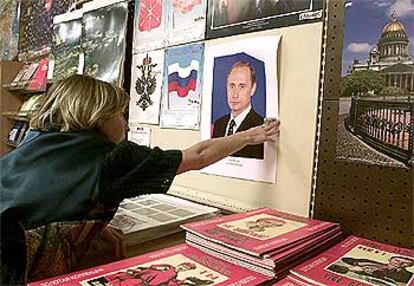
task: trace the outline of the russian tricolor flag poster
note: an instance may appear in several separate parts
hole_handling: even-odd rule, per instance
[[[204,48],[204,44],[195,44],[166,49],[165,56],[164,75],[163,94],[162,98],[160,126],[164,128],[172,128],[198,130],[200,117],[201,89],[201,83],[203,68]]]

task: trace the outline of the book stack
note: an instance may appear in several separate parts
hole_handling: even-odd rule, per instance
[[[46,90],[47,82],[47,76],[48,72],[49,60],[47,59],[41,59],[37,65],[37,67],[34,73],[25,85],[26,89],[29,91],[42,91]]]
[[[29,126],[28,127],[28,122],[20,121],[15,121],[8,135],[7,141],[9,144],[17,146],[23,139]]]
[[[99,285],[103,286],[130,285],[212,285],[220,286],[229,285],[237,286],[235,285],[260,285],[268,280],[266,276],[246,269],[209,255],[185,244],[181,244],[176,246],[151,253],[97,267],[87,269],[77,272],[27,284],[30,286],[53,285],[79,285],[86,286]]]
[[[12,90],[24,90],[34,92],[42,91],[46,90],[47,80],[47,76],[49,61],[48,59],[42,59],[38,62],[36,62],[25,64],[13,80],[10,85],[6,85],[5,88],[8,88]]]
[[[340,242],[321,254],[310,259],[291,270],[290,280],[294,281],[292,285],[324,285],[328,286],[335,285],[356,285],[360,286],[377,285],[410,286],[414,285],[414,250],[389,245],[354,236],[350,236],[345,240]],[[283,284],[274,284],[277,285],[285,285]]]
[[[29,119],[33,113],[39,109],[40,107],[40,101],[39,101],[43,94],[35,94],[37,95],[33,95],[23,103],[17,115],[20,117],[25,117]]]
[[[155,239],[181,231],[180,225],[187,222],[215,217],[219,213],[218,209],[192,202],[169,195],[163,194],[152,194],[148,195],[144,195],[122,201],[114,217],[108,225],[112,233],[120,243],[121,256],[128,257],[128,249],[140,243]]]
[[[343,233],[337,223],[325,222],[284,213],[268,208],[264,208],[244,213],[225,216],[199,222],[189,223],[182,226],[186,231],[186,242],[190,245],[214,256],[265,275],[271,278],[279,278],[284,276],[290,268],[338,241]]]

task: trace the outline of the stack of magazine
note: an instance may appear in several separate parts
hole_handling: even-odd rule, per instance
[[[124,200],[120,205],[117,212],[108,225],[112,230],[111,231],[122,243],[121,248],[125,257],[127,252],[128,247],[147,241],[155,239],[181,231],[180,225],[187,222],[215,217],[219,213],[218,209],[195,203],[169,195],[163,194],[150,194]]]
[[[414,285],[414,250],[384,244],[350,235],[346,240],[342,241],[321,254],[312,258],[291,270],[291,274],[284,281],[280,281],[274,285],[308,286],[321,285],[356,285],[360,286],[377,285],[392,285],[405,286]],[[282,284],[288,282],[292,284]]]
[[[156,285],[160,286],[175,285],[215,285],[219,286],[230,285],[236,286],[251,285],[261,285],[269,279],[264,275],[246,269],[209,255],[185,244],[180,244],[173,247],[105,265],[87,269],[77,272],[43,280],[37,282],[29,283],[30,286],[59,285],[79,285],[86,286],[99,285],[104,286],[127,285]]]
[[[189,223],[182,226],[186,231],[186,243],[214,256],[273,278],[279,278],[285,275],[290,268],[320,251],[337,242],[342,235],[341,227],[335,223],[320,221],[284,213],[268,208],[264,208],[240,214],[229,215],[198,222]]]

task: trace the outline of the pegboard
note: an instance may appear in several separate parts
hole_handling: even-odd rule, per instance
[[[324,65],[321,83],[322,94],[319,107],[322,113],[319,124],[317,156],[317,163],[315,163],[315,178],[311,214],[314,218],[339,222],[348,231],[355,235],[383,242],[406,247],[413,247],[413,196],[414,188],[413,184],[414,172],[413,168],[396,168],[360,163],[345,162],[336,159],[336,148],[337,132],[342,53],[342,43],[344,28],[344,0],[330,0],[327,4],[327,12],[325,20],[325,42],[323,59]]]

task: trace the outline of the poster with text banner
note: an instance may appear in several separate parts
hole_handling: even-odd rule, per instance
[[[64,18],[60,22],[61,17],[55,17],[54,22],[52,40],[52,53],[54,60],[53,78],[56,80],[60,80],[75,74],[83,74],[83,67],[81,64],[81,57],[82,51],[81,47],[82,27],[82,13],[72,12],[72,16]]]
[[[142,52],[157,49],[165,46],[166,33],[167,9],[167,5],[168,1],[164,0],[136,0],[134,24],[134,38],[133,49],[134,53]]]
[[[140,53],[133,56],[133,64],[131,74],[131,83],[129,111],[129,125],[138,123],[155,124],[159,123],[160,104],[161,98],[163,80],[164,60],[164,50],[158,50],[150,52]]]
[[[264,36],[232,40],[225,43],[214,41],[206,44],[205,55],[202,116],[201,121],[201,133],[202,139],[207,139],[224,137],[262,125],[266,117],[278,117],[277,51],[281,36]],[[265,182],[276,183],[276,167],[277,163],[276,144],[268,142],[263,144],[249,145],[218,162],[203,169],[205,173]]]
[[[127,2],[123,2],[98,9],[84,14],[83,18],[84,34],[83,48],[85,53],[85,59],[84,74],[108,82],[120,85],[122,83],[123,69],[123,65],[125,56],[126,44],[126,35],[128,12],[128,6]]]
[[[161,108],[161,115],[160,126],[166,128],[190,129],[195,130],[199,130],[201,94],[201,87],[203,74],[204,44],[194,44],[168,49],[165,53],[164,79],[163,94]]]
[[[311,23],[317,21],[322,21],[323,17],[323,0],[229,0],[210,0],[209,5],[207,19],[207,27],[206,38],[210,39],[232,35],[288,26]]]
[[[168,21],[168,30],[167,35],[168,45],[175,45],[204,39],[205,34],[206,14],[206,10],[207,0],[175,0],[169,1],[168,10],[169,14]]]

